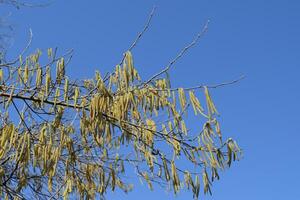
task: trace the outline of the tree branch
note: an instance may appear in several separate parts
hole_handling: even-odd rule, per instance
[[[200,38],[207,32],[209,23],[210,22],[208,19],[202,30],[200,31],[192,42],[182,49],[179,53],[174,59],[170,61],[166,68],[165,68],[161,71],[154,75],[147,81],[142,85],[144,85],[148,84],[153,80],[164,73],[168,71],[183,55],[191,48],[196,45]]]

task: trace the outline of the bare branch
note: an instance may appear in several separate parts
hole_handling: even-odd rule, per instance
[[[134,41],[128,49],[127,51],[132,51],[133,47],[134,49],[135,47],[145,33],[148,29],[149,27],[156,10],[156,8],[158,7],[154,6],[153,7],[145,24],[143,29],[137,36]],[[104,81],[108,80],[113,74],[114,73],[110,74],[109,73],[104,77]],[[124,61],[125,57],[125,53],[124,52],[122,59],[119,64],[119,66],[120,64],[121,66]]]
[[[143,29],[138,35],[128,50],[129,51],[130,51],[136,46],[138,42],[147,30],[149,27],[152,20],[152,19],[157,7],[155,6],[153,6],[152,10],[145,25]]]
[[[31,29],[29,29],[30,34],[28,43],[27,44],[24,49],[23,49],[19,55],[22,56],[24,55],[30,46],[32,42],[33,34]],[[20,57],[16,58],[14,58],[16,59],[10,62],[6,63],[4,63],[0,64],[0,67],[8,67],[16,63],[17,61],[18,63],[19,58]]]
[[[49,1],[44,3],[28,3],[23,1],[15,0],[1,0],[0,3],[1,4],[9,4],[13,6],[18,9],[20,9],[22,7],[29,7],[33,8],[38,7],[45,7],[50,5],[53,1]]]
[[[205,87],[213,89],[218,88],[220,87],[234,84],[244,79],[246,77],[243,75],[238,78],[231,81],[224,82],[219,84],[210,85],[206,85],[202,84],[197,86],[191,87],[187,87],[181,89],[188,91],[189,90],[200,89]],[[171,88],[173,89],[169,89],[167,90],[173,91],[177,91],[180,89],[178,88]],[[161,89],[154,89],[152,90],[159,91],[164,91]]]
[[[176,57],[172,60],[170,62],[167,66],[167,67],[163,69],[163,70],[158,73],[154,75],[147,81],[143,84],[145,85],[149,83],[156,78],[169,70],[184,54],[191,48],[196,45],[200,38],[207,32],[209,23],[210,22],[208,19],[202,30],[197,35],[193,41],[188,45],[182,49]]]
[[[157,7],[155,6],[154,5],[150,13],[147,21],[143,29],[137,36],[134,41],[129,48],[128,51],[131,51],[137,44],[144,34],[148,29],[149,27],[155,12]],[[120,63],[120,65],[122,64],[125,58],[125,54],[124,54],[122,59]]]

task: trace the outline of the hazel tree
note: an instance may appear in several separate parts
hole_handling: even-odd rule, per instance
[[[122,61],[113,68],[112,72],[104,75],[97,71],[91,79],[75,80],[66,73],[72,56],[72,51],[58,57],[57,49],[49,48],[46,53],[39,50],[27,56],[22,52],[18,59],[0,65],[0,107],[0,199],[67,199],[75,196],[84,199],[105,198],[106,192],[118,189],[128,192],[134,188],[127,176],[134,173],[152,189],[154,184],[173,191],[176,195],[181,189],[189,189],[196,200],[202,190],[206,193],[211,193],[211,185],[214,180],[219,179],[219,172],[229,167],[233,161],[240,157],[241,151],[234,139],[223,139],[218,118],[218,113],[210,92],[214,88],[234,83],[239,80],[209,86],[201,85],[189,88],[172,88],[168,72],[177,60],[181,58],[201,37],[207,31],[207,24],[192,42],[186,47],[162,70],[146,79],[139,75],[131,51],[148,27],[153,14],[152,12],[144,29],[124,55]],[[187,125],[187,113],[195,115],[203,127],[198,130],[190,131]]]

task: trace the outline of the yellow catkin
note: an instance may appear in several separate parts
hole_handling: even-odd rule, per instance
[[[74,98],[73,96],[74,100],[74,107],[76,107],[78,102],[79,94],[79,89],[80,88],[76,87],[74,93]]]
[[[53,52],[52,48],[50,48],[47,50],[48,58],[51,58],[53,54]]]
[[[65,78],[64,93],[64,100],[67,104],[68,102],[68,95],[69,85],[69,81],[67,77]]]
[[[36,87],[40,87],[42,83],[42,70],[39,66],[36,71]]]
[[[15,90],[14,85],[11,90],[10,95],[6,103],[5,108],[7,109],[11,102],[12,102],[14,91]]]
[[[190,101],[194,110],[195,115],[199,114],[198,113],[198,112],[203,115],[204,110],[201,105],[199,100],[198,99],[195,95],[193,91],[189,91]]]
[[[59,99],[60,95],[60,89],[58,86],[56,89],[54,100],[54,107],[55,107]]]
[[[182,110],[184,110],[185,109],[186,101],[185,93],[183,88],[179,88],[178,90],[179,96],[179,100]]]
[[[4,79],[3,74],[3,69],[1,67],[0,72],[0,83],[4,82],[3,81],[3,77]]]
[[[207,87],[204,87],[204,90],[206,98],[207,106],[209,113],[209,115],[216,114],[214,113],[218,114],[218,113],[214,104],[211,98],[209,91]]]
[[[24,84],[26,84],[29,78],[29,68],[27,64],[24,69],[23,80]]]
[[[180,187],[180,182],[178,176],[176,167],[174,161],[172,161],[171,164],[171,171],[173,182],[173,186],[175,194],[179,191]]]
[[[46,96],[50,95],[49,94],[50,87],[51,81],[51,77],[50,68],[51,67],[47,66],[46,71],[46,80],[45,84],[46,90]]]

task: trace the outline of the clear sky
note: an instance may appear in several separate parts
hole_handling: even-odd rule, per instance
[[[176,64],[171,74],[174,85],[192,86],[199,84],[213,84],[235,79],[242,75],[247,77],[237,84],[213,90],[212,93],[221,116],[224,137],[232,137],[237,140],[244,151],[244,158],[222,174],[221,179],[213,184],[213,197],[201,195],[200,199],[229,200],[299,200],[300,160],[299,152],[300,143],[299,118],[300,108],[299,104],[300,96],[300,0],[253,0],[249,1],[227,0],[191,0],[187,1],[169,0],[133,0],[129,1],[115,0],[106,1],[102,0],[66,0],[62,1],[54,0],[52,4],[46,8],[0,9],[4,16],[9,10],[13,11],[9,21],[14,24],[14,43],[8,52],[13,56],[26,44],[30,27],[33,31],[34,37],[31,49],[54,47],[59,47],[62,52],[72,47],[76,52],[67,72],[74,76],[82,78],[92,76],[95,69],[105,72],[109,71],[120,61],[122,54],[130,45],[137,34],[142,28],[153,5],[158,6],[150,28],[133,51],[137,67],[145,78],[163,68],[201,29],[207,19],[211,20],[208,31],[195,48]],[[176,197],[171,193],[167,193],[158,187],[152,192],[148,191],[147,186],[136,185],[134,191],[127,195],[120,193],[109,194],[107,199],[118,200],[128,199],[132,200],[169,199],[181,200],[192,199],[192,194],[183,191]],[[192,123],[194,128],[201,125]]]

